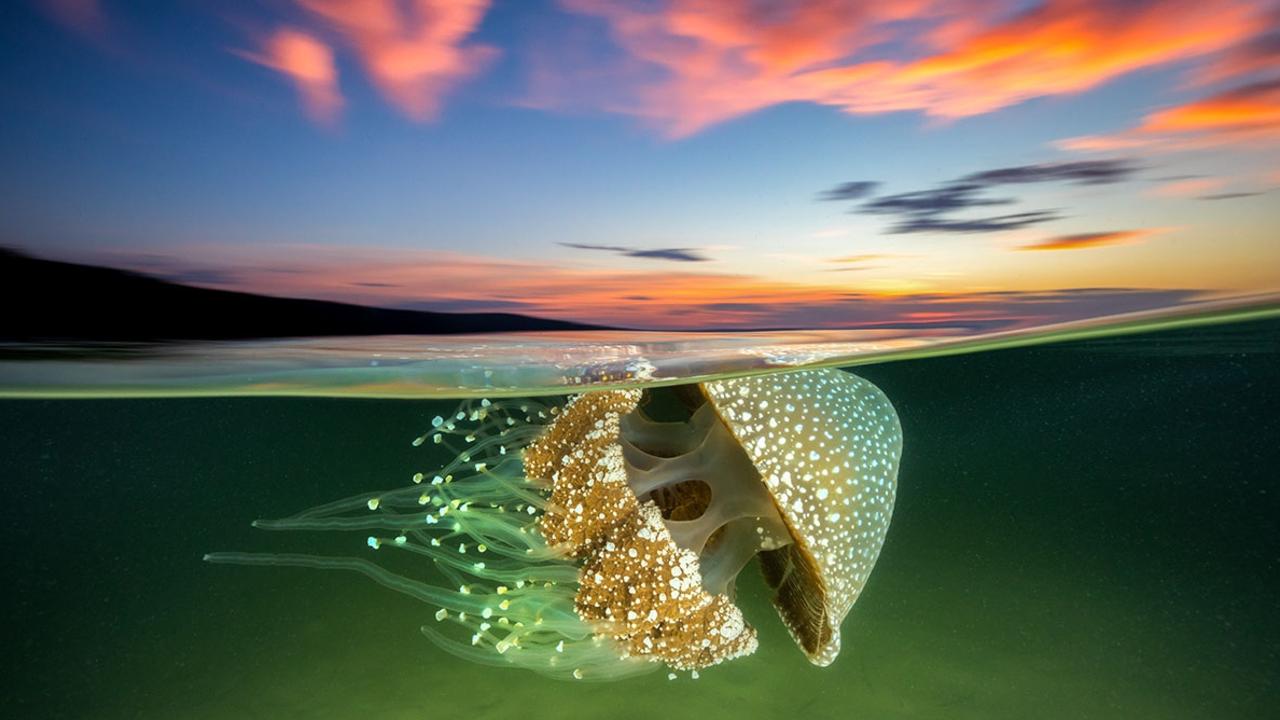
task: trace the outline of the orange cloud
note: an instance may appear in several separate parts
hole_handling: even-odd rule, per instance
[[[1163,229],[1142,229],[1138,230],[1112,231],[1074,234],[1053,237],[1018,247],[1019,250],[1069,250],[1139,242],[1152,235],[1165,230]]]
[[[1105,151],[1126,148],[1150,148],[1162,150],[1184,150],[1228,144],[1269,145],[1280,142],[1280,78],[1237,87],[1197,100],[1151,113],[1139,124],[1131,129],[1108,135],[1086,136],[1058,141],[1057,146],[1070,150]]]
[[[418,121],[432,120],[439,115],[443,96],[459,83],[481,71],[497,54],[496,48],[464,42],[476,30],[489,6],[488,0],[295,0],[328,32],[336,34],[357,53],[366,71],[385,97],[409,117]]]
[[[868,3],[861,0],[829,0],[789,3],[752,3],[679,0],[644,5],[616,0],[562,0],[568,10],[601,18],[633,62],[661,71],[661,77],[641,83],[629,100],[611,101],[610,109],[636,114],[672,137],[686,136],[715,123],[783,102],[809,101],[857,114],[912,110],[947,119],[984,113],[1036,97],[1084,91],[1128,72],[1218,51],[1255,35],[1266,27],[1267,18],[1256,2],[1233,0],[1205,3],[1200,0],[1051,0],[1017,13],[1016,3],[985,0],[946,3],[938,0]],[[884,47],[905,48],[910,59],[880,56]],[[540,104],[555,104],[555,98],[544,98]]]
[[[332,50],[312,35],[292,28],[281,28],[267,38],[261,53],[237,52],[251,61],[278,71],[287,76],[294,84],[302,100],[305,111],[310,118],[323,124],[329,124],[335,121],[343,105],[343,99],[338,87],[338,77]]]
[[[1160,111],[1148,116],[1139,128],[1141,132],[1156,134],[1167,133],[1204,132],[1238,134],[1248,134],[1260,130],[1271,134],[1280,129],[1280,79],[1232,89],[1198,101]]]
[[[1196,84],[1210,84],[1230,80],[1238,80],[1273,70],[1280,64],[1280,6],[1273,5],[1268,25],[1268,31],[1219,54],[1203,66],[1195,70],[1191,75],[1192,82]]]

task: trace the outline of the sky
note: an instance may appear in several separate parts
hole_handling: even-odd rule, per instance
[[[0,5],[0,244],[43,257],[126,268],[205,287],[436,311],[499,311],[644,329],[876,328],[998,330],[1280,291],[1280,2],[1272,0],[807,0],[519,0],[17,0]]]

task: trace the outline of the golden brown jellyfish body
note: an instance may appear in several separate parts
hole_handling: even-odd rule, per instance
[[[735,468],[709,468],[719,456],[713,438],[694,433],[695,446],[674,457],[653,456],[633,444],[638,433],[623,433],[630,424],[654,425],[637,413],[640,391],[608,391],[581,396],[567,406],[547,432],[525,451],[526,474],[551,484],[550,502],[540,521],[541,534],[551,546],[584,561],[574,604],[579,615],[620,643],[628,655],[655,658],[674,668],[697,670],[756,650],[755,632],[744,623],[741,612],[722,591],[723,581],[712,579],[719,587],[708,589],[699,553],[710,535],[722,526],[701,519],[713,520],[710,501],[694,496],[695,507],[677,502],[693,492],[681,493],[680,489]],[[753,524],[783,529],[757,478],[749,481],[763,500]],[[664,521],[664,508],[669,518],[678,509],[700,519]],[[683,543],[675,541],[669,523],[682,530]],[[735,498],[727,497],[717,507],[736,508]],[[647,495],[675,501],[663,508]],[[723,449],[740,456],[741,450],[731,441]],[[702,526],[703,532],[689,532],[685,526]],[[711,498],[720,495],[713,486]],[[697,457],[696,465],[684,460]]]
[[[581,394],[561,408],[508,400],[462,408],[453,418],[433,420],[432,444],[464,439],[453,460],[434,474],[417,473],[414,488],[351,498],[281,520],[257,523],[267,529],[392,529],[396,536],[368,538],[370,548],[395,547],[424,555],[458,590],[397,575],[366,559],[224,553],[207,556],[213,562],[350,569],[438,607],[435,619],[462,625],[471,633],[469,643],[428,625],[422,629],[443,648],[470,660],[529,668],[557,677],[613,679],[660,666],[694,672],[756,651],[757,635],[734,602],[736,576],[756,556],[779,614],[806,657],[819,666],[831,663],[840,650],[840,625],[864,586],[882,545],[891,515],[902,434],[891,404],[870,382],[839,370],[813,370],[716,381],[666,390],[604,390]]]

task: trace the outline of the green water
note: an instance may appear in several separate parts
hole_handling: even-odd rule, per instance
[[[1,672],[7,716],[25,718],[744,718],[1267,718],[1280,706],[1280,412],[1280,322],[1268,320],[858,367],[896,404],[906,439],[893,524],[870,583],[844,624],[844,651],[829,669],[809,666],[776,620],[753,569],[744,575],[738,600],[761,634],[758,654],[671,683],[662,672],[615,684],[569,683],[461,662],[439,651],[417,631],[433,609],[349,574],[208,565],[199,560],[209,550],[292,550],[359,555],[364,536],[262,533],[248,523],[362,491],[401,486],[428,460],[408,442],[453,402],[300,398],[210,398],[105,400],[7,400],[0,403],[0,473],[6,628]]]

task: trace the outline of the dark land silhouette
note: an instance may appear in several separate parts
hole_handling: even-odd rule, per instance
[[[451,334],[604,329],[598,326],[505,313],[447,313],[382,308],[318,300],[286,298],[190,286],[130,271],[37,258],[12,249],[0,248],[0,341],[82,340],[109,341],[221,340],[352,335],[416,334]]]

